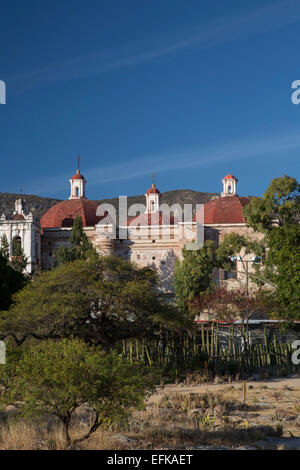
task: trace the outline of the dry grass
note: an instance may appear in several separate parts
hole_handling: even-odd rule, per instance
[[[6,425],[2,425],[0,433],[0,450],[36,450],[37,446],[38,433],[36,428],[24,422],[19,422],[15,424],[7,426]]]
[[[112,449],[116,450],[129,449],[167,449],[194,448],[201,445],[237,446],[243,444],[250,444],[267,437],[291,436],[300,437],[300,386],[280,386],[271,382],[267,385],[257,382],[247,386],[246,403],[242,401],[241,383],[214,386],[214,391],[200,385],[187,392],[182,386],[161,389],[148,403],[144,411],[135,412],[126,430],[105,431],[100,429],[87,440],[78,445],[76,449]],[[65,449],[62,431],[59,422],[52,418],[28,422],[17,420],[12,413],[7,422],[3,421],[0,425],[0,450]],[[81,437],[87,430],[89,423],[89,414],[84,408],[72,423],[71,434],[73,438]]]
[[[263,426],[255,426],[248,429],[244,428],[240,428],[230,425],[223,426],[219,429],[207,429],[169,428],[163,428],[162,425],[157,427],[149,428],[143,433],[137,435],[145,444],[145,448],[150,449],[168,448],[169,449],[192,448],[199,446],[208,445],[237,446],[243,444],[249,444],[267,437],[280,437],[282,433],[281,426],[276,427],[267,425]]]
[[[58,424],[52,427],[51,431],[47,431],[47,423],[44,424],[24,421],[17,421],[9,424],[1,426],[0,435],[0,450],[65,450],[66,447],[61,426]],[[97,449],[101,450],[118,449],[125,448],[117,442],[115,442],[110,433],[99,429],[91,438],[78,445],[76,449]],[[87,426],[78,433],[78,428],[72,425],[71,433],[72,437],[76,438],[81,436],[83,432],[87,430]]]
[[[281,437],[283,428],[281,423],[260,424],[254,422],[250,424],[245,418],[245,410],[253,412],[253,406],[218,394],[209,393],[199,394],[194,393],[188,394],[173,393],[165,395],[156,405],[149,406],[144,412],[139,414],[139,419],[133,420],[127,434],[133,437],[139,442],[143,444],[143,448],[151,449],[166,448],[172,449],[189,448],[201,445],[219,445],[232,446],[249,443],[268,437]]]
[[[201,411],[205,413],[209,409],[212,413],[223,414],[234,409],[244,409],[245,405],[229,398],[224,397],[221,393],[204,392],[206,393],[190,393],[185,395],[178,393],[172,393],[164,395],[158,404],[159,408],[168,408],[186,411],[190,413],[196,410]]]

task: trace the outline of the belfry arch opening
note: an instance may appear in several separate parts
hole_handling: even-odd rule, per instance
[[[12,243],[12,256],[20,256],[22,252],[22,241],[21,237],[17,235],[17,236],[14,237]]]

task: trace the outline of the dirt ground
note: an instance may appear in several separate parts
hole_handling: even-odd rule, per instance
[[[243,393],[243,382],[221,383],[210,383],[198,385],[188,385],[182,384],[165,386],[158,389],[156,393],[148,399],[148,408],[163,410],[163,407],[179,410],[185,413],[188,421],[191,415],[199,418],[201,425],[198,429],[202,430],[199,445],[194,446],[195,449],[216,448],[240,448],[246,445],[254,449],[300,449],[300,375],[286,378],[274,378],[266,380],[250,380],[245,382],[245,397]],[[199,402],[199,397],[208,394],[207,408],[192,409],[193,403]],[[282,429],[281,435],[273,435],[263,434],[268,427],[275,429]],[[253,430],[254,435],[250,436],[248,442],[244,431]],[[164,426],[168,426],[166,418]],[[203,431],[206,431],[208,435],[203,435]],[[257,440],[254,439],[257,430]],[[208,416],[207,420],[202,418]]]
[[[210,384],[212,383],[197,385],[188,385],[180,384],[176,385],[174,384],[165,386],[157,389],[157,393],[153,394],[147,403],[155,403],[161,399],[161,397],[167,393],[201,393],[210,392],[214,393],[222,391],[224,394],[228,391],[232,392],[232,386],[238,389],[242,386],[242,380],[241,382],[237,382],[225,384]],[[246,381],[246,386],[249,391],[249,387],[260,388],[266,387],[270,389],[282,389],[286,387],[295,388],[295,394],[300,400],[300,376],[293,376],[295,377],[269,379],[264,381],[259,380],[251,381]]]

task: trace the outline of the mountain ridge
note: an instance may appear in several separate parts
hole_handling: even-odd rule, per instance
[[[34,216],[40,219],[44,213],[54,205],[62,201],[62,199],[43,197],[29,194],[7,193],[0,193],[0,217],[3,213],[8,217],[12,216],[14,209],[14,204],[16,200],[21,198],[25,200],[27,208],[26,212],[32,212]],[[183,204],[192,204],[194,213],[196,204],[204,204],[210,200],[220,196],[220,193],[215,193],[201,192],[192,190],[178,189],[161,193],[161,198],[160,203],[170,205],[178,204],[183,208]],[[128,196],[127,204],[128,208],[134,204],[145,204],[145,195],[138,195],[136,196]],[[114,198],[99,199],[95,200],[100,204],[109,203],[113,205],[118,213],[118,205],[119,197]]]

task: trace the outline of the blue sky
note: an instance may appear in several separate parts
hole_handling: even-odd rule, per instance
[[[81,153],[81,170],[88,181],[87,196],[92,199],[141,194],[151,185],[153,172],[161,192],[174,189],[189,189],[220,193],[222,177],[231,172],[239,178],[238,192],[242,195],[262,195],[272,178],[287,174],[300,180],[300,107],[291,103],[291,83],[300,78],[300,66],[298,48],[300,37],[300,4],[299,0],[130,0],[46,0],[2,0],[0,24],[0,79],[7,83],[7,105],[0,105],[0,143],[1,177],[0,192],[19,192],[21,185],[24,193],[63,198],[69,197],[69,177],[75,172],[77,152]]]

